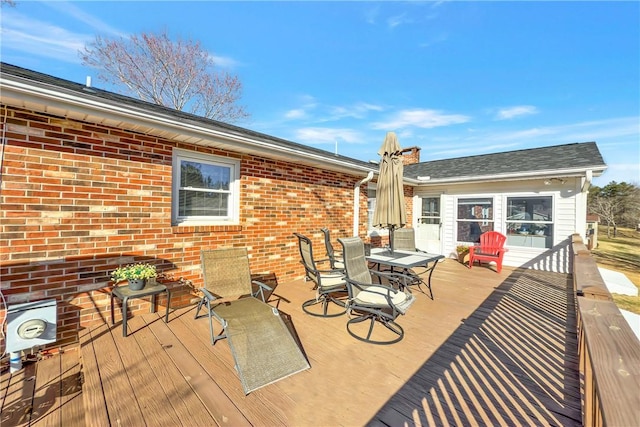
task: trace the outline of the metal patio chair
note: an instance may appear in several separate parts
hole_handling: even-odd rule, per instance
[[[344,269],[344,264],[343,259],[342,252],[337,252],[335,251],[331,241],[330,230],[327,228],[322,228],[321,230],[322,234],[323,232],[326,251],[327,256],[330,262],[331,269]]]
[[[418,286],[418,288],[422,293],[426,294],[421,285],[424,285],[429,291],[430,298],[433,299],[433,292],[431,286],[431,277],[438,262],[437,260],[430,265],[429,264],[404,270],[403,273],[413,277],[409,284]],[[416,247],[415,238],[415,228],[400,228],[392,231],[391,237],[393,250],[397,250],[426,253]]]
[[[406,313],[415,300],[406,283],[410,278],[403,274],[379,272],[374,270],[370,270],[365,257],[363,241],[358,237],[338,239],[343,248],[347,286],[349,294],[347,305],[349,313],[354,316],[347,321],[347,329],[350,335],[359,340],[375,344],[393,344],[403,339],[404,329],[395,321],[398,316]],[[382,335],[374,335],[374,326],[379,323],[391,332],[391,338],[382,339]],[[369,320],[368,330],[364,334],[357,331],[355,325]],[[374,284],[372,279],[374,275],[382,278],[386,284]]]
[[[412,228],[399,228],[391,231],[390,236],[392,249],[396,250],[417,251],[415,240],[415,230]]]
[[[316,291],[316,298],[305,301],[302,305],[303,311],[310,315],[321,317],[336,317],[346,313],[345,301],[347,294],[346,283],[344,277],[344,270],[334,269],[323,270],[319,269],[313,255],[313,249],[311,240],[307,237],[298,233],[293,233],[297,238],[301,258],[301,262],[305,269],[305,279],[314,283],[314,287]],[[329,308],[332,303],[339,307],[339,312],[330,312]],[[319,313],[311,308],[319,304],[323,310]]]

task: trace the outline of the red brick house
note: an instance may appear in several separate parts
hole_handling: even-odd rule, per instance
[[[172,307],[191,303],[193,289],[200,286],[200,249],[235,246],[248,248],[252,273],[280,284],[303,276],[294,231],[313,237],[320,255],[324,255],[320,228],[329,227],[334,238],[356,234],[377,244],[388,236],[369,226],[374,199],[376,165],[93,88],[3,63],[0,70],[0,105],[2,140],[0,156],[0,288],[9,305],[54,298],[57,303],[57,345],[75,343],[81,326],[109,320],[109,273],[120,265],[142,260],[156,264],[172,283]],[[416,229],[418,248],[452,257],[458,244],[473,244],[470,223],[506,234],[509,249],[503,265],[566,272],[569,267],[569,244],[572,233],[586,234],[586,200],[591,181],[607,168],[595,142],[586,142],[420,163],[418,147],[405,150],[404,186],[408,225]],[[132,307],[134,312],[149,309],[147,304]]]
[[[248,247],[252,272],[282,283],[303,276],[293,231],[313,236],[320,246],[321,227],[328,227],[336,236],[351,235],[354,226],[366,237],[367,192],[354,188],[378,166],[305,146],[16,67],[2,63],[1,100],[3,151],[0,227],[0,283],[8,305],[55,297],[58,307],[58,345],[76,342],[79,327],[95,321],[109,321],[109,274],[116,266],[136,261],[157,263],[159,270],[182,282],[173,284],[172,306],[191,302],[190,285],[197,288],[200,280],[200,249],[237,246]],[[133,309],[148,311],[148,304]],[[358,197],[358,209],[354,209],[354,195]],[[354,211],[360,212],[354,222]]]

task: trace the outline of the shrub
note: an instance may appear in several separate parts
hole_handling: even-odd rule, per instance
[[[136,279],[147,279],[152,278],[157,276],[156,266],[152,264],[146,263],[135,263],[118,268],[111,273],[111,278],[116,284],[120,282],[125,280]]]
[[[460,256],[467,254],[469,251],[469,246],[467,245],[459,245],[456,247],[456,251],[459,257]]]

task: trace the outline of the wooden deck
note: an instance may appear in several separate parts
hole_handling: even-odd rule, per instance
[[[39,409],[34,396],[31,414],[26,403],[33,396],[48,395],[51,383],[62,384],[78,371],[53,370],[47,360],[39,362],[33,371],[2,375],[2,425],[52,424],[61,425],[182,425],[189,426],[212,425],[373,426],[430,425],[581,425],[581,417],[574,301],[571,283],[567,275],[505,268],[501,275],[485,268],[469,269],[450,259],[437,266],[433,280],[434,301],[418,292],[417,301],[399,322],[407,332],[402,342],[388,346],[376,346],[359,342],[346,333],[344,317],[325,319],[304,315],[300,304],[315,294],[303,281],[279,284],[270,300],[291,321],[312,368],[244,396],[228,344],[224,340],[211,347],[206,317],[194,321],[194,307],[172,311],[168,325],[161,320],[161,313],[134,317],[128,322],[133,333],[124,339],[121,325],[96,327],[82,332],[81,368],[84,381],[81,394],[85,419],[77,419],[78,390],[50,398],[43,411]],[[74,366],[67,352],[61,356],[59,366]],[[35,376],[34,388],[25,386]]]
[[[23,369],[11,375],[8,370],[3,371],[0,381],[0,425],[4,427],[33,425],[31,426],[85,426],[85,418],[82,391],[82,378],[79,351],[73,350],[53,356],[42,358],[36,362],[36,359],[23,363]]]

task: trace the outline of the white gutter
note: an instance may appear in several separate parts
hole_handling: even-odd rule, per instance
[[[353,212],[354,210],[353,229],[353,236],[356,237],[359,235],[359,209],[360,201],[359,203],[360,195],[360,186],[370,181],[374,177],[374,172],[370,171],[366,177],[360,181],[355,184],[354,189],[354,205]]]
[[[593,176],[593,173],[591,169],[590,169],[586,171],[586,175],[582,180],[582,185],[581,190],[584,194],[585,193],[587,192],[591,184]]]
[[[537,171],[510,173],[490,176],[465,176],[446,178],[437,178],[429,177],[427,180],[426,177],[410,178],[405,178],[404,183],[413,184],[418,186],[423,185],[429,185],[449,183],[491,182],[508,180],[512,181],[517,180],[528,180],[537,178],[542,179],[556,177],[583,177],[586,173],[592,175],[594,169],[600,171],[600,175],[607,167],[605,166],[593,166],[587,167],[560,169],[554,169],[542,171]]]

